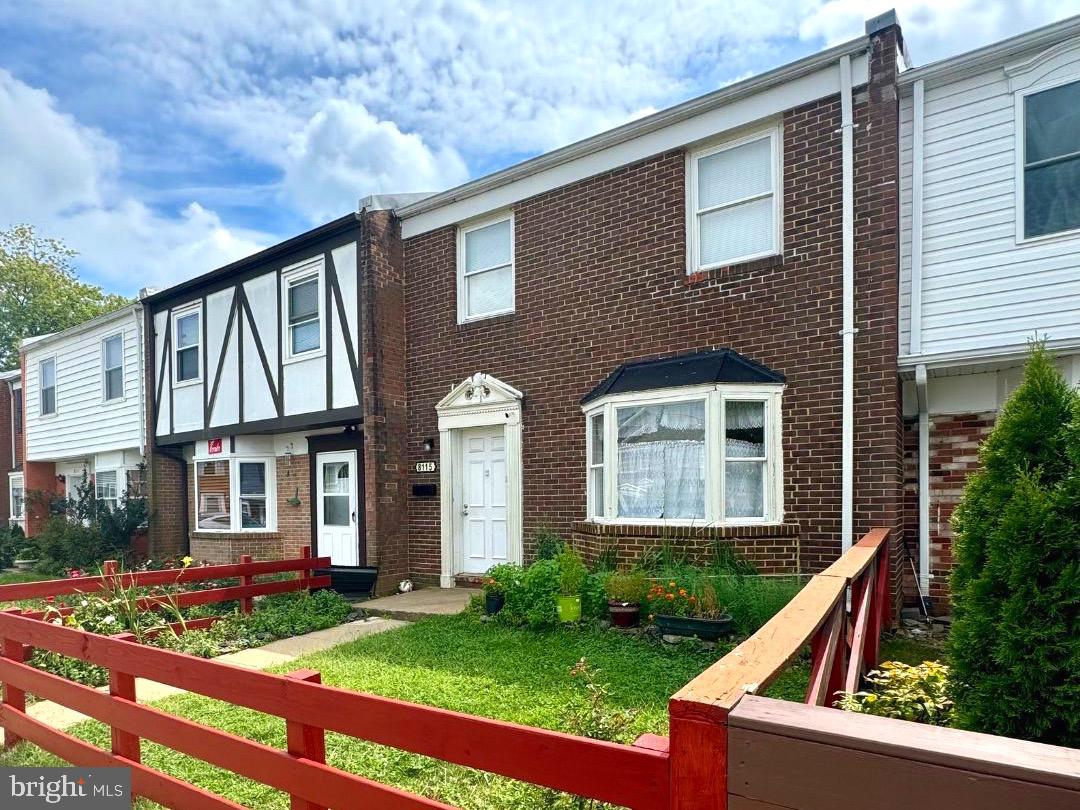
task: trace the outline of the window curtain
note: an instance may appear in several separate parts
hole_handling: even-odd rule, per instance
[[[705,518],[705,405],[703,401],[694,402],[630,407],[618,409],[618,513],[620,517],[637,518],[697,519]]]

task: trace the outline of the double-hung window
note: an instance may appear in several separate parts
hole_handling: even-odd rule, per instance
[[[310,358],[324,353],[323,301],[325,297],[323,288],[324,280],[322,259],[308,261],[282,271],[282,317],[285,324],[284,347],[284,359],[289,360]]]
[[[105,401],[124,398],[124,386],[123,375],[124,371],[123,348],[123,337],[120,333],[105,338],[102,343],[103,391]]]
[[[691,152],[688,156],[687,196],[689,273],[702,271],[777,254],[781,249],[780,136],[776,128],[732,141]]]
[[[115,509],[119,503],[118,470],[102,470],[96,472],[94,477],[95,495],[96,500],[104,504],[111,509]]]
[[[175,383],[197,382],[200,378],[201,316],[200,311],[189,311],[176,316],[174,324],[175,332]]]
[[[9,487],[10,521],[20,523],[24,520],[25,512],[24,480],[22,474],[9,476]]]
[[[274,468],[272,459],[225,458],[219,459],[196,460],[196,499],[195,516],[197,531],[237,532],[273,530],[275,517],[274,496]]]
[[[589,518],[601,522],[637,524],[708,525],[779,522],[782,518],[780,452],[780,406],[782,385],[719,384],[612,395],[586,405],[588,500]]]
[[[1022,168],[1023,198],[1023,238],[1033,238],[1080,229],[1080,80],[1023,95],[1023,145]]]
[[[48,358],[39,362],[39,412],[41,416],[48,416],[56,413],[56,363],[55,358]]]
[[[513,312],[515,304],[514,253],[514,220],[512,213],[460,227],[458,231],[458,321],[465,322]]]

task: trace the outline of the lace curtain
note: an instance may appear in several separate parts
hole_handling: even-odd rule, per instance
[[[639,406],[618,409],[618,513],[620,517],[636,518],[701,519],[705,513],[705,402],[694,402]]]

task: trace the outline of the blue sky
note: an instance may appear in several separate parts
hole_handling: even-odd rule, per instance
[[[861,34],[864,20],[895,4],[829,0],[569,2],[360,0],[150,3],[122,0],[32,2],[0,0],[0,227],[25,221],[79,249],[80,274],[112,291],[133,294],[140,286],[168,286],[346,213],[366,194],[443,189]],[[915,64],[923,64],[1080,12],[1080,1],[1008,0],[895,2]]]

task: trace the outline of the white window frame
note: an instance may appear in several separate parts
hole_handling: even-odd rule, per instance
[[[703,272],[772,256],[783,255],[783,147],[782,128],[780,124],[775,124],[770,127],[718,142],[713,142],[688,151],[686,157],[686,210],[687,274]],[[699,263],[700,237],[698,223],[701,212],[698,205],[698,163],[701,159],[766,138],[770,139],[772,158],[772,189],[774,230],[772,247],[764,251],[730,258],[720,262],[705,264]],[[709,208],[705,213],[727,209],[768,196],[768,194],[757,194]]]
[[[506,210],[461,224],[457,227],[457,246],[456,275],[458,324],[478,321],[513,313],[516,309],[516,248],[515,219],[513,210]],[[510,307],[473,315],[468,315],[468,303],[466,299],[466,276],[477,275],[504,265],[485,268],[466,275],[466,235],[470,232],[500,223],[505,221],[510,222],[510,272],[511,276],[510,295]]]
[[[1017,245],[1036,244],[1074,239],[1080,236],[1080,228],[1028,237],[1025,234],[1025,205],[1026,195],[1025,176],[1026,134],[1025,105],[1026,97],[1059,87],[1080,82],[1080,73],[1075,73],[1052,81],[1040,83],[1014,91],[1015,157],[1015,220],[1016,224],[1015,241]]]
[[[126,479],[126,475],[121,474],[125,471],[119,468],[96,469],[93,476],[94,496],[95,501],[109,501],[113,502],[113,508],[119,506],[121,496],[125,489],[122,485],[122,481]],[[111,474],[115,475],[115,482],[116,494],[115,498],[101,498],[98,492],[99,477],[103,474]]]
[[[281,307],[280,316],[282,323],[281,333],[284,345],[280,347],[282,362],[288,364],[326,356],[327,331],[326,322],[330,314],[326,309],[325,267],[323,257],[319,256],[290,266],[282,270],[280,278],[281,292]],[[319,348],[294,354],[292,350],[291,328],[289,322],[289,298],[288,293],[291,286],[312,277],[316,278],[318,285],[317,299],[319,328]]]
[[[201,303],[175,310],[172,314],[172,337],[171,358],[173,387],[178,388],[198,385],[202,383],[205,372],[202,353],[203,331],[203,320],[205,316]],[[194,378],[182,381],[178,379],[179,366],[178,361],[178,354],[183,349],[195,348],[198,365],[198,374]],[[178,322],[182,319],[194,315],[198,317],[198,326],[196,331],[197,341],[194,347],[179,347],[178,339],[179,337]]]
[[[24,478],[23,473],[14,473],[9,475],[8,480],[9,508],[9,518],[10,522],[23,525],[25,521],[26,507],[26,496]],[[22,490],[22,510],[21,514],[16,514],[14,508],[15,504],[14,491],[16,487]]]
[[[56,417],[59,411],[58,388],[58,367],[57,356],[54,354],[42,358],[37,361],[38,409],[38,417],[44,419],[51,419]],[[53,411],[46,413],[43,408],[44,402],[43,402],[45,387],[43,384],[43,368],[45,364],[50,362],[52,363],[54,380],[53,385]]]
[[[126,397],[126,383],[125,379],[126,365],[124,333],[120,331],[102,337],[100,346],[102,373],[101,371],[102,402],[106,403],[123,401]],[[109,397],[107,383],[110,368],[107,364],[107,342],[117,338],[120,342],[120,391],[119,396]]]
[[[781,524],[783,520],[782,396],[784,385],[778,384],[707,384],[610,395],[587,404],[583,409],[586,419],[586,474],[588,521],[599,524],[638,526],[732,526]],[[706,488],[704,518],[691,519],[618,517],[618,429],[616,412],[619,408],[692,402],[705,400]],[[749,518],[729,518],[725,516],[724,485],[726,447],[724,443],[724,402],[737,400],[765,402],[766,459],[764,478],[764,516]],[[599,413],[604,415],[604,512],[602,517],[594,516],[591,488],[591,417]]]
[[[197,533],[223,534],[276,532],[276,458],[272,456],[249,456],[197,455],[193,460],[194,491],[195,495],[193,505],[193,531]],[[200,528],[198,524],[198,515],[200,502],[198,464],[213,461],[227,462],[229,469],[229,497],[230,529],[214,529]],[[263,463],[266,468],[266,480],[267,526],[243,528],[240,507],[239,472],[241,463]]]

